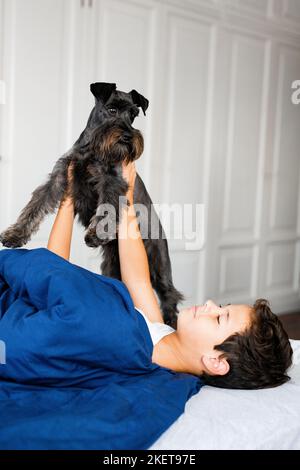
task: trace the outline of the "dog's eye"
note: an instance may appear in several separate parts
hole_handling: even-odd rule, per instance
[[[109,110],[108,111],[112,114],[116,114],[117,113],[117,109],[112,107],[107,109]]]

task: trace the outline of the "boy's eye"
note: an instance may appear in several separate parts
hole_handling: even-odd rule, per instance
[[[220,316],[219,314],[217,318],[218,324],[220,324]]]

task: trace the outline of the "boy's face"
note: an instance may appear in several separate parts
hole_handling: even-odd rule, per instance
[[[219,306],[209,299],[205,305],[199,305],[181,310],[178,315],[177,330],[177,334],[180,341],[188,351],[190,357],[201,361],[201,364],[205,371],[212,373],[226,373],[224,367],[219,370],[217,358],[223,353],[214,349],[214,346],[222,343],[230,336],[235,333],[240,333],[244,331],[246,327],[250,326],[253,310],[251,306],[242,304]]]

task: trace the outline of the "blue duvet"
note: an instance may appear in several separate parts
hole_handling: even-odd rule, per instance
[[[24,249],[0,250],[0,339],[6,347],[6,364],[0,364],[0,449],[146,449],[183,413],[186,401],[201,389],[202,383],[198,377],[161,367],[151,362],[153,346],[145,320],[135,308],[126,286],[120,281],[93,273],[69,262],[44,248],[30,250]]]

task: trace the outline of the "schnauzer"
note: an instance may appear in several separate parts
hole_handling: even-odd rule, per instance
[[[142,134],[131,126],[141,107],[145,116],[149,101],[135,90],[128,93],[116,90],[116,84],[102,83],[91,84],[90,89],[95,98],[95,105],[90,114],[86,127],[71,149],[57,161],[46,183],[36,188],[30,201],[21,212],[16,222],[0,235],[0,241],[6,247],[16,248],[25,245],[39,228],[40,224],[46,215],[54,212],[65,195],[68,185],[68,166],[72,161],[73,171],[72,195],[74,203],[74,214],[87,231],[85,237],[86,244],[91,247],[101,246],[103,255],[101,269],[103,275],[121,279],[118,249],[118,229],[106,232],[101,224],[106,219],[101,212],[104,204],[110,204],[115,210],[117,225],[119,221],[119,203],[122,195],[124,202],[128,186],[122,175],[122,161],[134,161],[142,155],[144,144]],[[171,266],[165,233],[142,180],[137,173],[134,188],[134,204],[140,204],[148,210],[139,219],[139,224],[146,227],[154,224],[158,229],[158,236],[151,238],[142,235],[149,262],[152,287],[157,292],[165,323],[176,328],[177,320],[177,304],[185,298],[173,285]]]

